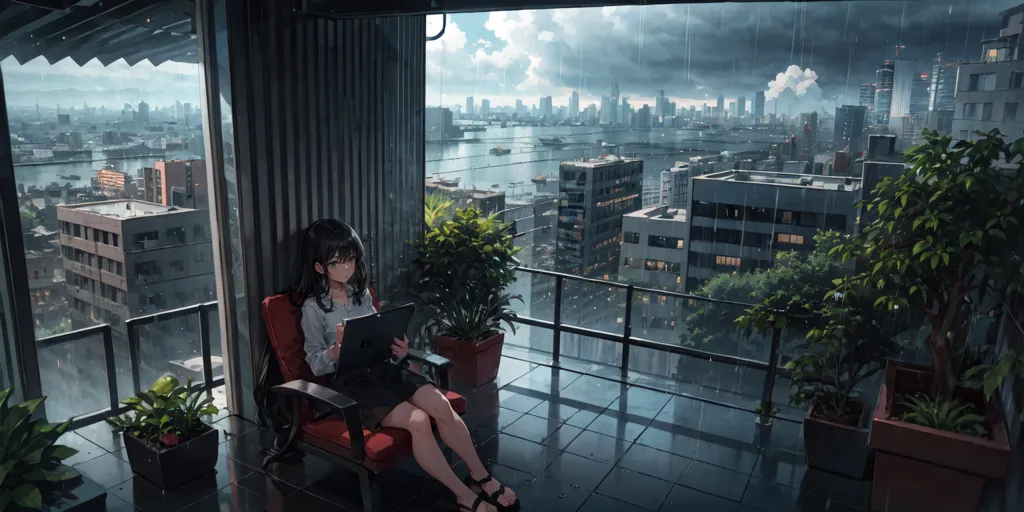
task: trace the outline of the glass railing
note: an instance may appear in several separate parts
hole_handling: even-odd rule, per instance
[[[125,321],[126,335],[116,331],[107,323],[42,338],[37,341],[41,370],[43,394],[47,395],[46,410],[48,421],[72,420],[72,429],[98,422],[127,410],[119,401],[142,390],[144,382],[151,382],[160,375],[172,374],[183,383],[190,377],[208,393],[225,383],[220,365],[219,346],[213,347],[217,302],[206,302],[168,311],[131,318]],[[167,322],[188,323],[189,327],[177,332],[195,332],[194,344],[198,350],[184,349],[171,360],[156,364],[145,361],[142,347],[147,338],[144,332]],[[122,336],[126,339],[126,352],[114,339]],[[98,403],[106,406],[97,408]]]

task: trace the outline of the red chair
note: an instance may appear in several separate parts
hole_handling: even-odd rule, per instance
[[[279,294],[266,298],[262,303],[262,316],[285,383],[274,387],[272,391],[282,398],[282,403],[291,403],[290,414],[291,423],[286,443],[264,461],[264,468],[283,457],[292,448],[321,456],[356,473],[359,478],[362,503],[364,512],[377,512],[380,508],[379,492],[375,480],[376,475],[399,463],[411,454],[411,436],[407,430],[384,427],[374,433],[362,426],[355,401],[328,387],[326,377],[315,377],[305,360],[304,337],[300,326],[301,310],[293,305],[292,297],[287,294]],[[410,349],[407,359],[434,369],[438,389],[448,390],[448,369],[451,364],[446,358]],[[466,400],[461,395],[446,390],[447,397],[456,413],[463,414],[466,409]],[[325,416],[314,417],[310,406],[314,404],[331,411]],[[380,309],[375,293],[370,289],[374,307]]]

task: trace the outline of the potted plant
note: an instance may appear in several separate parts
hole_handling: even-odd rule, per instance
[[[68,510],[85,509],[103,505],[106,494],[102,487],[86,480],[76,471],[64,465],[62,461],[76,454],[77,450],[56,443],[58,439],[69,428],[70,420],[57,424],[50,424],[41,419],[32,418],[37,409],[44,404],[45,397],[31,400],[15,405],[9,405],[11,389],[0,390],[0,477],[0,510],[41,510],[45,506]]]
[[[832,251],[845,262],[856,262],[857,272],[836,282],[835,294],[872,288],[881,292],[874,306],[889,311],[918,311],[926,317],[932,364],[927,367],[889,361],[874,415],[871,446],[877,451],[871,504],[874,510],[975,510],[986,480],[1005,477],[1010,451],[1003,415],[998,401],[985,398],[995,393],[1004,376],[1013,369],[1015,354],[985,375],[985,394],[957,384],[957,355],[963,351],[972,323],[1000,307],[1009,292],[1018,290],[1024,268],[1020,264],[1022,237],[1014,236],[1024,215],[1024,166],[1019,162],[1024,139],[1009,144],[995,130],[976,141],[957,141],[925,130],[925,143],[907,153],[914,165],[898,178],[884,178],[863,205],[877,215],[860,233]]]
[[[870,453],[868,444],[870,407],[860,396],[858,386],[883,368],[886,358],[897,347],[892,337],[906,325],[891,315],[873,310],[875,295],[871,289],[841,295],[830,293],[833,283],[848,271],[841,263],[829,256],[830,251],[841,244],[844,238],[832,230],[815,235],[815,249],[804,261],[793,261],[784,257],[785,266],[769,269],[766,274],[783,272],[787,278],[772,278],[772,293],[761,293],[759,302],[736,320],[742,327],[763,332],[779,327],[805,334],[805,343],[799,347],[796,357],[785,365],[790,374],[790,402],[795,405],[808,405],[803,424],[805,461],[807,466],[861,479]]]
[[[495,378],[499,368],[504,337],[501,327],[502,320],[514,331],[515,312],[511,308],[511,301],[522,299],[505,291],[515,279],[516,255],[521,249],[513,247],[511,224],[500,221],[496,215],[485,216],[475,207],[467,207],[456,211],[454,218],[437,225],[425,234],[415,266],[417,296],[427,315],[426,333],[433,338],[435,352],[453,361],[452,377],[477,387]]]
[[[203,397],[204,392],[201,386],[193,386],[191,378],[185,386],[179,386],[177,379],[172,376],[164,376],[157,380],[150,390],[141,392],[135,397],[124,400],[124,404],[134,409],[120,417],[111,418],[111,422],[123,430],[123,438],[130,465],[133,471],[163,489],[169,490],[212,472],[217,462],[219,438],[218,431],[205,424],[200,417],[218,413],[218,408],[212,404],[212,397]]]

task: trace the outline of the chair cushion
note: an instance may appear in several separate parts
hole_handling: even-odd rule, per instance
[[[381,462],[397,454],[404,454],[411,446],[411,436],[407,430],[385,427],[375,432],[363,428],[366,458]],[[345,420],[340,414],[332,414],[320,420],[303,425],[304,435],[311,436],[327,442],[341,445],[346,449],[350,449],[351,441]],[[466,398],[456,393],[450,391],[445,394],[457,414],[463,414],[466,410]]]

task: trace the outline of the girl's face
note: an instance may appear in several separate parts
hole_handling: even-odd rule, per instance
[[[332,282],[344,284],[348,282],[355,272],[356,266],[356,259],[352,256],[344,258],[336,256],[327,262],[326,268],[319,263],[315,263],[317,272],[328,275]]]

